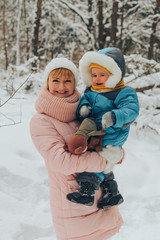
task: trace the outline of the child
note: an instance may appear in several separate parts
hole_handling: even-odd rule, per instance
[[[102,196],[98,204],[98,208],[103,209],[107,209],[113,206],[118,205],[123,202],[123,198],[119,192],[117,184],[114,178],[113,172],[112,172],[114,164],[119,162],[122,158],[123,154],[122,146],[127,139],[131,123],[135,120],[139,113],[139,107],[137,95],[135,90],[125,86],[123,78],[125,74],[125,62],[124,57],[120,49],[112,47],[114,48],[107,48],[100,50],[97,52],[87,52],[80,61],[80,72],[82,79],[87,86],[87,87],[79,105],[77,110],[77,114],[80,119],[85,119],[82,123],[80,130],[77,134],[84,135],[84,129],[88,129],[84,126],[96,124],[98,130],[103,129],[107,133],[103,136],[102,151],[99,153],[106,158],[109,163],[106,170],[101,173],[91,173],[85,172],[78,174],[77,182],[79,183],[80,187],[77,191],[67,195],[68,200],[73,202],[91,206],[94,202],[94,193],[100,186],[102,189]]]

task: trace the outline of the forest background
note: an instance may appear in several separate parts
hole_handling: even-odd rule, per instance
[[[0,73],[1,77],[0,82],[1,89],[3,88],[11,99],[26,77],[27,81],[25,87],[26,92],[34,91],[35,84],[37,88],[37,73],[42,73],[46,64],[53,58],[61,56],[65,56],[74,62],[78,67],[78,62],[86,51],[99,49],[112,46],[119,47],[125,55],[126,65],[126,69],[125,82],[136,89],[139,97],[141,110],[139,121],[139,128],[144,128],[148,127],[155,130],[159,135],[160,131],[159,125],[160,123],[160,98],[159,94],[160,88],[160,80],[157,74],[160,72],[160,0],[114,0],[110,1],[96,0],[17,0],[1,0],[0,5]],[[2,100],[0,96],[0,110],[9,100]],[[152,117],[151,121],[145,121],[144,115]],[[140,120],[142,115],[143,123]],[[33,75],[28,77],[29,73]],[[39,87],[43,84],[39,83]]]
[[[96,0],[83,0],[81,1],[75,0],[2,0],[0,6],[1,11],[0,20],[0,46],[1,50],[0,57],[0,63],[1,67],[7,69],[10,64],[17,66],[31,59],[35,61],[36,58],[41,68],[52,58],[62,54],[74,61],[78,63],[82,55],[89,50],[96,50],[110,46],[115,46],[120,48],[125,55],[138,54],[145,58],[159,61],[160,57],[160,0],[114,0],[110,1]]]

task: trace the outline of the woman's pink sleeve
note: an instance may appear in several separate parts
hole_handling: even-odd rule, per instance
[[[43,115],[44,114],[37,114],[31,119],[30,126],[30,130],[32,139],[37,149],[42,156],[45,160],[46,165],[49,170],[62,173],[66,175],[72,174],[85,171],[90,172],[99,172],[103,171],[106,167],[106,159],[102,157],[96,152],[87,152],[80,155],[74,155],[64,150],[65,142],[62,136],[58,133],[53,124],[49,123]]]

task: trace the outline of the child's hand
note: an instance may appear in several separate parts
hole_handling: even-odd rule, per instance
[[[102,128],[105,129],[113,125],[113,121],[111,116],[111,112],[108,112],[104,114],[102,118]]]
[[[84,105],[80,108],[79,113],[81,117],[86,117],[90,114],[91,110],[91,107],[88,105]]]

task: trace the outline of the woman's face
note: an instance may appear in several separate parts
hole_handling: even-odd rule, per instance
[[[48,79],[48,88],[49,92],[57,97],[61,98],[65,98],[68,97],[73,94],[75,87],[74,75],[72,73],[68,74],[61,72],[61,73],[57,75],[53,70],[52,72],[50,72]]]

